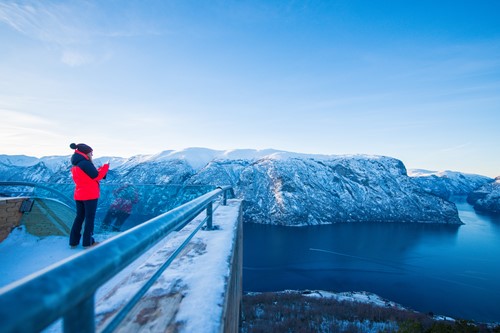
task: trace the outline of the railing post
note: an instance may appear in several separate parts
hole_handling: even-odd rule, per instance
[[[207,230],[212,230],[213,226],[212,224],[213,220],[213,206],[212,202],[209,202],[207,206],[206,212],[207,216]]]
[[[63,332],[66,333],[84,332],[95,333],[95,321],[94,298],[94,293],[92,296],[84,300],[78,305],[70,310],[69,312],[64,315],[63,328]]]

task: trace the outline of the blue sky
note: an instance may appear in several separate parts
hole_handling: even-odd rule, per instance
[[[452,170],[494,176],[500,175],[500,22],[500,1],[218,1],[5,1],[0,2],[0,154],[19,154],[41,156],[70,154],[69,142],[83,142],[93,146],[96,156],[128,156],[194,147],[204,147],[221,150],[244,148],[262,149],[271,148],[301,153],[386,155],[401,159],[409,169]]]

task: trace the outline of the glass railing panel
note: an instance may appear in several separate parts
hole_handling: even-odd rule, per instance
[[[126,230],[181,205],[215,189],[214,185],[177,185],[133,184],[129,183],[119,184],[100,184],[100,196],[96,213],[95,228],[96,232],[111,231],[121,231]],[[16,185],[6,185],[0,186],[0,195],[10,197],[17,196],[38,197],[55,199],[73,208],[75,207],[73,196],[75,185],[71,183],[38,183],[34,186]]]

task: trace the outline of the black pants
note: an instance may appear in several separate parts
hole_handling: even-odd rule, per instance
[[[82,243],[83,246],[88,246],[92,245],[96,241],[93,239],[94,223],[98,199],[92,200],[76,200],[76,209],[77,215],[72,226],[70,236],[70,246],[75,246],[79,244],[81,236],[81,232],[83,223],[85,222]]]

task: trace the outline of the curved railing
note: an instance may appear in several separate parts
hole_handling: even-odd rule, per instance
[[[37,189],[41,189],[49,192],[55,195],[54,199],[56,199],[62,202],[70,207],[74,207],[74,201],[63,192],[50,185],[37,183],[20,181],[0,181],[0,186],[9,187],[27,187],[32,188],[32,194]],[[17,193],[21,195],[26,193],[25,191],[21,191]]]
[[[2,326],[2,332],[33,332],[42,330],[62,316],[64,332],[95,332],[95,320],[94,297],[97,289],[140,256],[173,231],[184,225],[206,210],[207,216],[165,264],[160,270],[165,270],[173,259],[201,227],[206,223],[208,229],[212,228],[213,202],[223,194],[222,204],[225,204],[228,193],[232,193],[232,188],[227,186],[218,188],[195,199],[143,223],[104,242],[88,251],[85,251],[19,281],[0,289],[0,322]],[[109,332],[115,328],[126,313],[121,313],[103,330]],[[131,308],[146,289],[142,288],[124,309]],[[146,288],[159,276],[161,272],[152,277]]]

